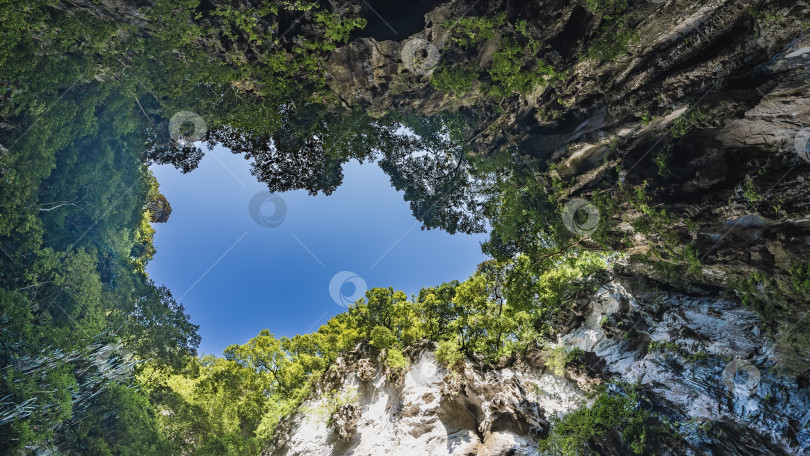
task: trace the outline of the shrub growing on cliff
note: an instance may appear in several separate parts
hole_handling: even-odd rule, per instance
[[[628,7],[628,0],[584,0],[585,7],[594,14],[610,19],[614,16],[622,13],[626,11]]]
[[[569,347],[561,346],[552,350],[545,359],[545,366],[549,368],[557,376],[561,376],[565,375],[565,367],[574,362],[583,354],[583,350],[576,348],[569,350]]]
[[[543,60],[536,57],[539,47],[539,42],[532,40],[525,44],[509,38],[503,38],[500,44],[499,50],[493,54],[491,66],[488,71],[493,83],[489,92],[496,96],[505,97],[514,93],[527,94],[540,85],[564,79],[565,72],[556,70],[553,66]]]
[[[470,92],[473,82],[478,79],[479,75],[477,71],[471,68],[466,68],[454,66],[447,68],[440,68],[433,74],[430,81],[433,86],[438,89],[457,97],[460,97]]]
[[[650,442],[656,438],[671,435],[672,431],[668,423],[644,408],[645,404],[636,387],[629,386],[623,391],[605,391],[599,395],[591,406],[578,409],[562,417],[552,417],[552,429],[548,437],[540,442],[539,449],[555,456],[572,456],[597,455],[599,449],[616,451],[618,455],[628,450],[635,454],[650,454],[653,447]],[[618,443],[620,447],[612,448]]]
[[[596,37],[587,52],[588,57],[599,62],[613,61],[625,53],[629,50],[629,45],[639,39],[639,35],[637,30],[627,26],[623,20],[619,20],[614,24],[606,24],[601,27]]]
[[[400,370],[404,369],[408,367],[408,362],[404,355],[402,351],[396,348],[387,349],[385,364],[393,370]]]
[[[371,345],[380,349],[386,349],[395,346],[397,342],[396,338],[389,329],[383,326],[375,326],[371,332],[370,337],[370,341]]]
[[[451,38],[453,42],[463,47],[473,45],[488,39],[495,39],[497,29],[501,27],[505,22],[506,17],[504,13],[491,18],[470,16],[451,21],[445,24],[445,28],[452,32]]]
[[[791,269],[791,282],[795,291],[806,296],[810,295],[810,262],[804,263],[795,264]]]
[[[448,22],[445,26],[449,32],[451,41],[465,52],[469,48],[487,41],[496,43],[490,66],[487,70],[490,80],[485,85],[485,91],[494,97],[503,98],[517,93],[526,94],[543,84],[552,83],[564,79],[566,72],[557,70],[554,66],[538,56],[541,47],[541,41],[532,37],[525,20],[518,20],[514,24],[507,21],[505,15],[501,14],[493,18],[481,17],[468,17]],[[478,71],[471,69],[452,68],[439,71],[433,78],[433,86],[458,96],[469,91],[472,83],[479,76]]]
[[[453,368],[460,361],[464,358],[464,356],[460,349],[460,346],[455,338],[439,341],[435,354],[438,362],[444,366],[449,368]]]

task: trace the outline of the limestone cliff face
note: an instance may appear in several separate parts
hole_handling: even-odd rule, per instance
[[[327,62],[329,87],[348,105],[360,106],[378,115],[392,109],[430,113],[448,109],[473,112],[482,119],[480,129],[471,144],[484,154],[503,149],[516,151],[549,188],[553,179],[564,183],[562,198],[620,198],[624,190],[644,189],[652,206],[667,210],[666,232],[641,233],[632,226],[641,214],[639,208],[623,202],[614,214],[602,214],[603,220],[628,237],[632,248],[616,244],[616,249],[642,254],[676,239],[681,245],[692,245],[704,268],[697,277],[666,277],[642,265],[635,272],[654,276],[684,290],[729,288],[729,284],[743,282],[758,272],[773,278],[779,293],[757,290],[766,299],[779,300],[793,292],[785,286],[791,266],[810,257],[810,201],[808,195],[810,120],[810,35],[807,31],[810,7],[806,1],[671,1],[630,1],[625,24],[638,32],[639,39],[629,45],[627,52],[607,62],[579,58],[609,26],[587,11],[580,2],[547,0],[478,2],[461,0],[441,4],[425,16],[424,30],[401,42],[359,38],[332,52]],[[526,19],[528,32],[543,43],[537,56],[568,72],[562,81],[539,86],[531,93],[492,100],[477,82],[463,98],[442,92],[430,85],[432,71],[412,71],[403,59],[415,40],[438,66],[460,65],[480,68],[484,76],[499,43],[495,40],[461,52],[449,43],[449,20],[467,16],[493,17],[503,12],[508,20]],[[791,303],[806,301],[806,297],[791,296]]]
[[[561,343],[593,353],[605,363],[601,372],[605,377],[639,384],[666,415],[686,424],[678,430],[686,436],[681,449],[672,454],[734,454],[802,454],[810,449],[810,430],[807,426],[810,415],[810,389],[779,369],[782,362],[772,343],[759,329],[759,316],[740,307],[737,302],[723,298],[667,292],[637,284],[614,280],[592,295],[576,300],[571,312],[570,331],[561,337]],[[711,425],[705,430],[697,430],[702,423]]]
[[[463,61],[485,69],[494,50],[485,45],[463,55],[447,53],[447,19],[469,15],[490,16],[503,11],[509,18],[527,18],[529,30],[545,39],[541,57],[570,71],[563,82],[491,103],[475,84],[472,93],[459,99],[432,88],[429,73],[410,72],[401,57],[407,43],[360,38],[335,51],[328,61],[330,87],[348,105],[359,105],[376,114],[392,109],[430,113],[446,109],[473,110],[485,120],[473,144],[484,154],[497,148],[514,148],[542,181],[561,180],[566,183],[563,198],[619,195],[623,188],[645,188],[651,204],[670,213],[664,232],[638,232],[631,223],[641,212],[628,203],[606,218],[631,239],[630,253],[643,253],[671,238],[693,246],[702,267],[694,274],[666,274],[644,262],[632,261],[601,282],[598,292],[570,298],[571,309],[555,323],[561,345],[583,349],[588,355],[588,366],[559,378],[544,368],[543,352],[488,367],[466,360],[464,368],[450,374],[437,365],[429,348],[412,352],[410,370],[400,380],[387,381],[382,364],[370,353],[352,353],[336,364],[334,385],[341,391],[356,387],[357,395],[329,421],[301,412],[283,424],[269,455],[328,454],[537,454],[533,441],[548,432],[549,417],[588,403],[584,390],[597,381],[637,383],[658,412],[677,423],[681,438],[659,448],[659,454],[753,455],[810,453],[810,384],[807,373],[788,369],[790,355],[807,363],[808,353],[787,354],[773,342],[808,332],[808,301],[788,286],[791,266],[810,259],[810,81],[810,35],[806,32],[810,11],[806,1],[631,1],[628,21],[640,34],[624,56],[602,63],[576,57],[593,42],[601,23],[577,2],[547,0],[478,2],[461,0],[443,4],[425,16],[425,30],[411,37],[435,45],[446,65]],[[773,304],[766,320],[740,302],[745,292]],[[617,439],[598,442],[600,454],[629,454]],[[770,279],[743,293],[738,285],[758,274]],[[305,406],[312,410],[324,402],[323,394],[315,393]]]
[[[674,422],[681,437],[658,449],[660,454],[740,455],[805,454],[810,450],[810,388],[778,370],[780,360],[768,338],[757,330],[758,316],[725,299],[663,292],[625,279],[614,279],[594,292],[575,298],[559,343],[594,354],[584,366],[572,367],[561,377],[544,366],[547,353],[537,352],[493,366],[466,360],[463,366],[450,372],[439,365],[428,345],[411,351],[412,364],[404,374],[391,378],[391,373],[368,348],[350,353],[336,362],[322,383],[298,413],[280,426],[274,446],[265,450],[265,455],[399,455],[422,454],[487,455],[538,455],[536,440],[548,434],[550,418],[588,404],[587,392],[595,383],[624,381],[637,384],[656,411]],[[630,454],[621,444],[608,438],[597,444],[599,454]]]
[[[407,371],[391,379],[391,372],[370,352],[356,352],[339,359],[330,371],[323,385],[336,388],[350,404],[330,408],[324,394],[316,394],[301,407],[303,411],[284,424],[277,434],[276,445],[265,452],[269,455],[308,455],[345,454],[368,455],[453,454],[504,454],[527,455],[537,454],[534,439],[548,432],[548,415],[554,413],[565,413],[585,403],[585,396],[573,380],[547,374],[540,353],[495,369],[484,369],[469,360],[451,373],[440,365],[428,347],[412,351],[413,360]]]

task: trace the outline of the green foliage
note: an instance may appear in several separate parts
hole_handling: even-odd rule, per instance
[[[479,75],[478,71],[470,68],[458,67],[442,67],[435,71],[431,77],[431,84],[436,88],[457,97],[462,97],[470,92],[474,81],[478,79]]]
[[[810,360],[807,353],[810,353],[810,333],[803,325],[797,326],[791,321],[776,338],[777,346],[779,350],[784,356],[784,365],[788,371],[798,373],[805,371]]]
[[[306,413],[310,413],[321,421],[331,425],[331,421],[334,414],[341,406],[354,403],[356,402],[358,397],[356,388],[352,388],[345,390],[334,390],[325,392],[321,397],[321,403],[312,408],[304,410]]]
[[[464,355],[459,344],[456,339],[451,338],[439,341],[435,354],[438,362],[446,367],[451,368],[456,366],[460,361],[464,359]]]
[[[763,199],[763,197],[756,190],[753,180],[749,178],[750,179],[746,179],[743,189],[743,196],[748,203],[755,203]]]
[[[565,367],[578,360],[579,357],[583,354],[582,350],[578,348],[570,349],[564,346],[560,346],[552,350],[547,356],[545,360],[545,366],[549,368],[557,376],[561,377],[565,375]]]
[[[382,326],[375,326],[371,332],[370,337],[370,341],[371,345],[381,349],[387,349],[394,346],[396,344],[397,340],[391,331],[391,330],[386,327]]]
[[[145,11],[146,30],[100,18],[49,0],[0,4],[0,78],[3,82],[0,169],[0,306],[1,412],[22,404],[11,423],[0,426],[0,452],[14,454],[52,446],[64,454],[121,455],[159,454],[246,455],[259,453],[284,418],[297,410],[337,356],[366,341],[385,353],[385,363],[395,372],[409,366],[403,350],[424,338],[437,343],[436,358],[451,369],[470,354],[489,362],[549,343],[552,318],[566,306],[570,295],[593,285],[589,277],[607,266],[611,258],[585,249],[562,224],[558,206],[563,184],[548,186],[509,148],[485,157],[472,156],[467,145],[477,131],[472,120],[458,115],[413,116],[396,113],[374,120],[362,111],[341,112],[325,85],[325,58],[366,20],[327,11],[321,3],[305,1],[200,4],[199,0],[154,0]],[[202,152],[173,145],[166,132],[167,117],[182,108],[204,113],[209,129],[208,139],[252,159],[253,173],[275,191],[301,189],[329,193],[341,183],[343,162],[376,158],[426,228],[440,227],[452,233],[483,231],[486,216],[493,227],[483,251],[492,256],[465,281],[424,288],[415,297],[389,288],[377,288],[312,334],[278,338],[265,329],[245,344],[229,346],[222,357],[196,358],[197,330],[169,290],[152,282],[144,271],[154,253],[152,224],[166,220],[171,209],[146,165],[169,162],[187,172],[195,167]],[[457,66],[438,69],[430,80],[434,87],[458,97],[469,93],[477,80],[483,94],[506,98],[561,81],[567,76],[542,58],[541,42],[524,19],[510,23],[503,14],[493,17],[465,17],[445,24],[456,52],[476,52],[472,47],[496,40],[491,66],[479,70]],[[555,451],[578,451],[609,428],[619,429],[635,453],[643,451],[654,426],[635,395],[603,394],[592,407],[558,421],[548,445]],[[588,56],[598,60],[613,60],[639,36],[618,17],[628,8],[626,0],[586,1],[587,8],[605,19]],[[633,226],[642,233],[663,232],[668,256],[699,270],[695,249],[674,249],[670,214],[654,206],[643,187],[624,195],[643,215]],[[138,376],[123,383],[101,379],[88,362],[88,347],[115,343],[134,351]],[[352,393],[334,391],[324,395],[327,420],[337,408],[354,400]],[[549,367],[559,373],[582,353],[559,350],[549,356]],[[808,292],[810,267],[802,265],[793,272],[796,291]],[[672,135],[703,119],[699,111],[690,110]],[[301,17],[294,33],[277,29],[291,16]],[[414,150],[428,152],[414,159]]]
[[[617,438],[625,447],[628,452],[634,454],[650,454],[655,446],[651,443],[655,438],[673,434],[671,428],[666,422],[661,420],[653,413],[645,409],[643,399],[636,388],[626,387],[627,391],[611,392],[607,391],[600,394],[591,406],[578,409],[562,417],[552,418],[552,430],[549,436],[540,443],[540,450],[552,455],[576,456],[595,455],[600,442],[610,442]]]
[[[489,91],[496,96],[504,97],[514,93],[527,94],[540,85],[563,80],[566,73],[557,71],[554,67],[546,62],[535,57],[539,47],[539,42],[532,40],[526,45],[508,38],[501,39],[499,49],[492,55],[492,64],[488,71],[493,84]]]
[[[779,276],[774,276],[758,271],[743,279],[730,284],[746,307],[756,312],[762,318],[762,326],[774,336],[777,348],[782,356],[784,367],[793,372],[803,372],[810,361],[807,355],[810,344],[810,333],[804,325],[796,325],[796,321],[801,321],[807,316],[801,306],[810,296],[810,266],[806,263],[796,263],[791,267],[788,280],[780,280]]]
[[[324,50],[331,50],[338,44],[347,42],[350,34],[354,29],[362,29],[366,24],[366,19],[362,18],[349,18],[345,19],[335,14],[322,11],[315,13],[315,22],[321,24],[325,27],[324,35],[326,39],[326,43],[323,47]]]
[[[492,18],[471,16],[468,16],[453,20],[445,24],[444,27],[452,32],[451,39],[453,42],[463,47],[474,45],[486,40],[491,40],[496,38],[496,30],[504,24],[506,18],[505,14],[501,14]]]
[[[402,370],[408,367],[409,364],[402,351],[396,348],[392,348],[387,351],[386,356],[385,362],[387,366],[394,370]]]
[[[126,436],[123,427],[154,426],[156,421],[145,419],[125,425],[124,403],[140,404],[141,398],[114,392],[114,384],[88,382],[83,361],[87,347],[100,343],[122,343],[137,356],[169,369],[183,364],[199,342],[195,326],[189,323],[183,308],[173,300],[167,290],[156,287],[142,271],[154,252],[151,239],[153,232],[145,212],[148,190],[141,149],[145,137],[141,114],[132,99],[127,99],[115,85],[77,83],[35,121],[26,114],[10,118],[24,126],[31,122],[25,135],[8,137],[5,130],[0,141],[11,146],[0,158],[2,174],[0,245],[5,252],[15,252],[1,259],[3,296],[0,306],[4,329],[0,338],[2,364],[11,368],[3,372],[0,394],[19,404],[31,399],[41,413],[23,414],[10,426],[0,428],[3,452],[50,442],[67,453],[80,444],[94,454],[107,454],[105,447],[116,448],[112,454],[137,454],[147,443]],[[29,360],[52,357],[59,353],[69,353],[71,358],[55,367],[49,374],[38,376],[25,367]],[[111,405],[101,399],[122,402],[121,414],[102,423],[110,432],[91,433],[87,423]],[[96,401],[85,400],[75,385],[93,385]],[[37,347],[50,347],[43,354]]]
[[[451,234],[458,232],[472,233],[484,231],[484,222],[479,193],[481,182],[476,173],[474,159],[465,147],[474,131],[474,118],[460,114],[446,113],[429,116],[409,115],[396,112],[388,114],[389,131],[399,131],[398,139],[410,138],[404,147],[390,147],[378,164],[389,175],[392,185],[398,190],[403,191],[405,200],[409,202],[413,214],[423,225],[425,229],[439,227]],[[408,128],[413,135],[402,135],[402,127]],[[416,150],[422,151],[419,155],[411,153]]]
[[[587,51],[587,57],[598,62],[604,62],[616,60],[618,57],[627,53],[629,49],[629,45],[639,40],[639,35],[637,30],[628,26],[621,18],[613,22],[609,22],[602,25],[596,36]]]
[[[800,293],[806,296],[810,294],[810,262],[805,263],[799,263],[794,265],[790,270],[791,283],[796,292]]]
[[[150,379],[150,398],[161,409],[168,412],[161,416],[161,429],[175,445],[201,455],[243,455],[254,454],[271,435],[281,418],[298,407],[309,390],[308,370],[325,368],[319,359],[313,363],[311,358],[299,351],[296,342],[288,339],[278,340],[267,331],[263,332],[243,346],[231,346],[226,351],[225,358],[206,357],[193,363],[183,372],[166,378],[158,372],[146,371],[143,376]]]
[[[662,177],[667,177],[670,173],[668,169],[668,165],[667,161],[668,157],[664,152],[657,154],[654,158],[655,163],[658,167],[658,175]]]
[[[0,325],[0,359],[5,367],[0,380],[1,413],[16,409],[11,424],[0,425],[0,453],[13,453],[50,447],[63,454],[170,454],[166,441],[159,437],[155,412],[139,391],[116,384],[132,379],[105,379],[91,362],[92,348],[101,344],[123,344],[139,360],[150,359],[155,368],[171,371],[192,357],[199,339],[183,308],[143,273],[154,251],[151,227],[145,210],[148,190],[143,148],[152,138],[142,107],[136,102],[139,90],[123,70],[122,56],[141,53],[142,40],[128,24],[117,24],[77,10],[67,12],[50,0],[22,4],[0,4],[3,26],[0,32],[0,77],[4,82],[0,114],[4,118],[0,140],[0,248],[5,253],[0,260]],[[13,407],[27,403],[32,409]]]
[[[487,71],[489,78],[485,85],[485,92],[495,97],[505,97],[517,93],[526,95],[540,85],[553,83],[563,80],[567,73],[558,70],[552,65],[537,56],[541,43],[531,36],[525,20],[520,20],[512,24],[506,21],[506,16],[502,14],[492,18],[470,16],[448,22],[444,26],[448,31],[451,41],[463,50],[487,41],[497,41],[496,51],[492,55],[492,62]],[[432,84],[437,88],[458,96],[468,93],[473,81],[481,76],[477,70],[470,68],[451,67],[438,70],[432,77]]]
[[[649,125],[651,122],[652,121],[652,117],[648,111],[645,111],[641,116],[642,123],[645,125]]]
[[[81,421],[70,423],[66,432],[74,442],[75,447],[81,448],[81,454],[91,456],[138,456],[148,454],[175,454],[179,450],[159,432],[157,412],[145,396],[134,390],[121,385],[115,385],[102,392],[94,400],[94,412]]]
[[[588,57],[599,62],[612,61],[627,52],[630,44],[638,40],[639,36],[637,30],[628,26],[622,16],[628,8],[628,0],[584,0],[584,6],[592,13],[604,20],[586,53]]]
[[[610,20],[613,16],[622,14],[628,9],[628,0],[584,0],[585,7],[591,12],[596,15],[602,16]]]
[[[173,411],[169,416],[181,418],[161,420],[175,445],[184,445],[179,436],[201,448],[215,448],[225,454],[243,454],[241,450],[214,444],[211,439],[231,435],[228,439],[251,443],[243,448],[251,448],[271,438],[280,420],[297,409],[315,382],[341,352],[352,349],[363,339],[385,352],[385,362],[395,376],[409,365],[402,349],[423,338],[438,342],[436,357],[444,366],[453,367],[468,354],[476,353],[492,360],[541,344],[544,339],[536,329],[563,303],[562,295],[571,289],[572,281],[605,266],[599,257],[586,254],[570,255],[539,275],[529,274],[530,263],[523,257],[513,262],[485,262],[465,283],[454,282],[421,290],[418,296],[409,297],[390,288],[376,288],[367,291],[365,298],[352,305],[348,311],[331,319],[315,333],[279,339],[266,330],[245,344],[227,347],[224,358],[207,357],[198,365],[170,378],[163,387],[154,389],[155,402],[160,409]],[[568,353],[567,362],[574,362],[580,352]],[[245,395],[247,391],[264,391],[261,395]],[[198,450],[197,454],[215,454]],[[192,424],[200,420],[207,424]]]
[[[220,32],[226,37],[232,40],[236,40],[241,35],[246,36],[248,41],[259,45],[263,44],[263,39],[259,25],[259,19],[268,16],[271,12],[277,14],[279,9],[275,6],[263,6],[259,8],[250,7],[242,11],[236,9],[232,7],[219,4],[212,13],[213,16],[222,18],[223,25],[220,28]]]
[[[553,198],[542,184],[536,180],[529,167],[525,166],[519,158],[505,151],[501,151],[479,165],[481,172],[486,173],[492,170],[499,170],[497,173],[493,172],[492,183],[487,189],[488,197],[484,207],[484,213],[491,222],[490,239],[482,245],[483,252],[499,260],[511,259],[520,252],[532,256],[539,256],[556,250],[567,243],[570,233],[564,226]]]
[[[671,128],[672,137],[676,139],[686,135],[693,126],[707,120],[709,116],[698,108],[690,107],[685,114],[676,119]]]
[[[663,208],[657,207],[652,203],[652,198],[647,192],[648,183],[646,181],[632,190],[622,187],[622,195],[625,201],[643,215],[631,221],[632,228],[637,232],[659,241],[653,245],[645,260],[669,277],[675,277],[681,274],[686,273],[697,275],[701,272],[703,267],[697,250],[690,245],[684,245],[673,226],[677,220]],[[610,207],[614,211],[618,210],[618,204],[613,203]]]
[[[709,354],[704,350],[702,350],[695,352],[686,354],[685,357],[686,361],[690,363],[694,363],[708,358]]]
[[[736,284],[737,291],[743,304],[750,309],[754,310],[767,317],[773,316],[775,311],[772,303],[767,298],[766,292],[773,289],[773,282],[763,273],[759,272],[755,272],[740,283]]]
[[[648,346],[648,350],[651,351],[658,350],[679,352],[679,347],[674,342],[670,341],[651,341]]]
[[[253,158],[256,175],[274,186],[313,167],[312,178],[286,185],[327,193],[341,182],[340,165],[351,158],[364,159],[382,149],[387,170],[426,226],[471,232],[484,226],[480,214],[466,212],[477,200],[475,171],[463,147],[473,128],[457,116],[392,116],[372,121],[362,112],[343,113],[330,109],[324,88],[324,58],[365,20],[330,13],[314,2],[278,2],[239,7],[225,3],[203,8],[198,0],[156,0],[144,11],[145,31],[43,1],[1,5],[0,78],[4,81],[0,165],[0,263],[0,358],[5,366],[0,383],[1,411],[23,404],[9,425],[0,426],[0,452],[12,453],[51,446],[66,454],[158,454],[253,455],[271,438],[280,421],[299,406],[336,356],[365,340],[386,352],[386,363],[395,371],[408,366],[402,349],[425,337],[438,342],[442,359],[450,365],[476,351],[492,359],[538,344],[544,317],[560,304],[566,282],[596,265],[592,257],[568,258],[543,270],[524,257],[486,264],[469,281],[426,288],[413,299],[391,289],[371,289],[364,299],[311,334],[279,339],[265,330],[245,344],[228,347],[222,357],[196,358],[197,330],[167,288],[155,285],[144,272],[154,253],[152,223],[166,221],[171,209],[145,164],[170,163],[187,172],[195,167],[202,153],[173,143],[166,132],[167,117],[181,109],[204,113],[210,140]],[[524,22],[517,24],[488,74],[498,93],[525,92],[560,75],[534,57],[538,48]],[[137,389],[106,380],[87,380],[87,347],[115,343],[135,353]],[[495,30],[507,26],[504,15],[491,20],[461,20],[457,37],[470,44],[497,38]],[[437,72],[434,84],[458,95],[469,91],[478,72],[451,69]],[[276,27],[283,16],[306,11],[300,33],[286,36]],[[279,151],[302,160],[274,176],[272,154]],[[407,151],[432,150],[435,170],[418,168]],[[47,369],[30,367],[43,359],[60,359]],[[416,175],[431,177],[430,185],[415,189]],[[415,132],[416,139],[396,133],[403,125]]]
[[[525,256],[520,256],[513,261],[502,263],[491,261],[483,263],[472,277],[460,285],[456,290],[455,302],[459,307],[459,317],[448,325],[458,334],[460,345],[466,352],[482,354],[491,359],[498,359],[513,352],[537,346],[548,336],[546,326],[548,319],[561,308],[565,294],[577,287],[577,280],[605,267],[604,259],[596,255],[581,252],[561,257],[546,269],[540,270]]]

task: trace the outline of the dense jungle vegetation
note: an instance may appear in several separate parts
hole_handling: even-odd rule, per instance
[[[406,347],[426,339],[436,344],[440,361],[451,367],[466,355],[487,363],[555,340],[550,323],[569,295],[591,285],[588,278],[622,256],[608,251],[608,227],[602,227],[587,240],[563,227],[558,194],[509,148],[483,155],[472,153],[467,143],[482,129],[471,112],[427,116],[395,112],[373,117],[358,109],[347,108],[325,87],[323,58],[366,21],[306,0],[253,2],[250,10],[232,8],[228,2],[154,0],[143,23],[117,22],[55,0],[0,3],[0,329],[0,452],[4,454],[159,455],[256,455],[282,419],[297,408],[337,355],[364,343],[384,352],[392,372],[407,366]],[[186,172],[193,170],[204,153],[193,144],[171,138],[166,127],[172,114],[182,109],[206,114],[208,144],[221,144],[250,160],[253,174],[275,192],[299,189],[328,195],[342,183],[342,165],[352,159],[376,161],[399,189],[424,227],[456,232],[481,232],[488,223],[491,237],[482,247],[489,257],[468,280],[426,287],[416,297],[379,287],[313,333],[284,339],[264,331],[246,344],[230,346],[221,357],[197,357],[197,329],[168,289],[152,281],[144,271],[154,252],[152,223],[166,222],[171,210],[147,166],[167,162]],[[462,53],[499,32],[505,43],[488,70],[451,66],[439,68],[431,84],[461,97],[475,80],[484,85],[493,102],[564,77],[565,71],[543,61],[530,63],[538,45],[520,20],[472,17],[456,25],[451,52]],[[657,254],[675,274],[701,268],[692,251],[673,247]],[[623,31],[582,58],[610,59],[636,37],[632,30]],[[626,196],[645,212],[644,223],[652,228],[667,216],[648,207],[643,191]],[[593,12],[616,22],[627,3],[587,1]],[[601,201],[600,208],[609,213],[612,201]],[[607,394],[596,406],[611,405]]]

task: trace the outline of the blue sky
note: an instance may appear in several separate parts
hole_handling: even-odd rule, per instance
[[[393,287],[412,295],[423,287],[467,278],[484,258],[479,246],[487,235],[451,235],[439,230],[423,231],[412,215],[408,205],[376,164],[351,162],[344,167],[344,183],[330,196],[310,196],[304,190],[279,194],[286,206],[286,213],[275,212],[277,206],[264,195],[257,200],[265,219],[279,219],[280,225],[273,227],[261,226],[251,215],[248,204],[255,195],[267,189],[249,173],[249,161],[220,147],[208,152],[196,171],[183,175],[169,165],[151,167],[174,210],[168,223],[156,224],[155,246],[158,252],[146,270],[157,283],[167,285],[190,314],[192,322],[200,326],[201,353],[220,354],[227,345],[245,343],[265,327],[279,337],[314,331],[331,317],[345,310],[337,301],[352,297],[358,287]]]

